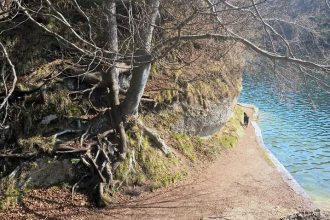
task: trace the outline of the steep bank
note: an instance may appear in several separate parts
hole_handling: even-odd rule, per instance
[[[0,157],[6,159],[0,161],[0,208],[5,209],[12,206],[32,187],[46,187],[66,183],[72,185],[79,182],[83,189],[101,192],[95,186],[102,188],[103,182],[107,179],[108,190],[125,191],[125,188],[134,187],[148,191],[171,184],[186,177],[205,160],[212,160],[223,150],[234,145],[238,137],[237,131],[239,123],[236,116],[235,123],[218,133],[219,129],[224,127],[232,113],[241,87],[241,74],[244,63],[242,45],[232,42],[218,42],[212,38],[206,41],[183,41],[164,54],[162,58],[152,61],[152,71],[139,109],[140,119],[125,121],[128,151],[121,155],[122,138],[124,131],[118,136],[116,122],[122,116],[113,113],[116,108],[108,103],[115,92],[111,92],[111,86],[105,84],[105,74],[112,64],[93,65],[87,61],[72,57],[76,52],[59,42],[52,36],[43,37],[42,30],[27,34],[23,32],[36,25],[29,22],[1,37],[10,47],[8,51],[17,67],[17,83],[10,101],[15,108],[11,108],[6,112],[0,112],[0,117],[8,118],[5,128],[0,130]],[[121,89],[118,101],[123,103],[128,95],[127,90],[131,82],[134,60],[124,60],[118,66],[123,64],[127,68],[118,77]],[[49,28],[64,33],[65,28],[50,18],[40,16],[40,21]],[[85,19],[70,13],[72,9],[64,3],[57,5],[79,21]],[[96,31],[102,46],[107,47],[106,33]],[[170,153],[159,148],[156,138],[170,147]],[[170,32],[156,34],[155,42],[163,40]],[[1,84],[1,93],[6,94],[6,84]],[[91,14],[98,10],[88,4]],[[61,174],[58,178],[48,174],[53,172]],[[15,55],[25,49],[23,57]],[[208,140],[201,137],[209,135],[215,135]],[[77,42],[73,35],[72,41]],[[46,42],[41,45],[41,40]]]
[[[178,50],[165,60],[177,63],[181,53],[195,60],[193,64],[180,66],[171,64],[165,68],[163,63],[154,63],[152,73],[141,108],[140,120],[169,146],[172,153],[168,154],[162,152],[157,144],[139,125],[133,124],[127,129],[128,141],[128,151],[126,159],[122,162],[114,172],[113,190],[126,193],[131,187],[140,189],[137,191],[148,191],[174,183],[185,178],[193,173],[196,167],[201,166],[205,160],[213,160],[222,151],[235,145],[239,135],[241,109],[236,109],[233,119],[228,121],[234,110],[237,97],[241,89],[241,73],[244,62],[242,56],[238,56],[243,49],[238,45],[234,46],[225,44],[218,46],[202,44],[198,45],[189,42],[176,49]],[[88,146],[89,142],[81,143],[81,138],[87,130],[92,131],[96,134],[100,131],[106,131],[111,123],[111,119],[101,112],[95,112],[92,106],[103,107],[98,99],[101,91],[94,91],[93,96],[83,95],[77,95],[70,86],[75,85],[82,86],[79,78],[68,78],[64,76],[63,80],[50,83],[47,88],[47,95],[40,100],[18,101],[18,105],[24,104],[27,111],[19,116],[19,123],[16,127],[12,126],[2,135],[4,144],[9,138],[13,141],[8,148],[15,148],[18,154],[32,154],[31,160],[25,160],[21,163],[10,163],[5,172],[1,173],[0,190],[0,208],[5,209],[14,206],[24,195],[28,189],[36,187],[47,187],[64,183],[71,185],[78,182],[84,175],[83,163],[79,155],[82,146]],[[40,81],[39,77],[62,71],[67,74],[73,70],[68,67],[66,61],[56,60],[38,68],[29,75],[29,81],[35,82]],[[66,147],[74,152],[69,157],[55,153],[62,147]],[[219,55],[219,51],[225,51],[229,46],[231,50]],[[112,135],[110,139],[115,142],[116,137]],[[209,138],[201,138],[208,135],[214,135]],[[0,162],[7,165],[7,159]],[[46,175],[53,172],[60,175]],[[112,154],[117,150],[115,145]],[[20,77],[19,82],[24,81]],[[207,53],[212,50],[211,54]]]

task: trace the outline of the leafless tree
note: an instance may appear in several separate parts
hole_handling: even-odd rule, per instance
[[[88,135],[95,139],[78,149],[63,146],[56,153],[65,154],[78,153],[82,155],[82,160],[95,176],[95,181],[100,195],[106,203],[104,189],[111,186],[112,173],[125,158],[127,149],[125,128],[132,119],[137,120],[140,105],[150,74],[152,62],[166,59],[166,55],[186,42],[205,41],[211,44],[239,44],[247,50],[267,58],[275,65],[290,64],[303,74],[317,79],[325,85],[319,75],[328,76],[330,70],[328,45],[323,38],[329,37],[329,33],[322,34],[318,26],[313,26],[310,20],[303,22],[297,21],[275,10],[279,4],[285,8],[285,1],[277,0],[247,0],[243,1],[229,0],[175,0],[171,1],[151,0],[139,1],[127,0],[91,1],[71,0],[66,2],[51,0],[40,1],[2,0],[0,4],[0,53],[2,81],[0,92],[1,102],[0,107],[3,118],[0,129],[7,130],[7,113],[16,99],[15,92],[28,93],[41,90],[50,79],[60,78],[64,71],[53,75],[32,90],[23,91],[17,88],[17,81],[26,73],[17,71],[15,65],[21,62],[11,55],[18,51],[8,51],[10,41],[5,41],[12,31],[24,26],[29,27],[56,40],[61,46],[60,59],[68,61],[65,70],[70,70],[71,76],[91,82],[92,86],[75,93],[92,93],[97,89],[101,89],[105,95],[106,111],[99,111],[99,117],[86,127],[81,138],[81,145]],[[308,36],[317,44],[320,55],[318,59],[309,58],[306,50],[301,50],[310,42],[300,42],[300,37]],[[156,141],[164,152],[168,151],[167,146],[155,132],[140,123],[140,127],[152,138]],[[119,135],[118,155],[113,155],[108,151],[111,144],[106,136],[114,133]],[[129,72],[130,78],[128,89],[120,86],[122,72]],[[107,129],[97,129],[93,134],[91,127],[101,127],[103,114],[109,115]],[[13,157],[13,154],[1,154],[0,157]],[[57,135],[75,132],[68,130]],[[289,34],[290,31],[305,34]],[[323,5],[328,6],[328,0]],[[74,16],[67,12],[74,12]]]

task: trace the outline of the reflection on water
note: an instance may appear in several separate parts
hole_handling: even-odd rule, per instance
[[[314,198],[316,202],[321,201],[323,205],[328,204],[330,209],[330,96],[328,91],[315,85],[311,82],[300,89],[295,91],[285,92],[284,97],[278,92],[272,79],[266,75],[256,75],[244,74],[243,90],[240,98],[240,102],[255,104],[260,110],[260,119],[259,124],[263,134],[264,141],[267,146],[309,194]]]

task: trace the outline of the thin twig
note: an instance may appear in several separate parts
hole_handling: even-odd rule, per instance
[[[13,80],[12,87],[9,91],[7,95],[4,99],[2,103],[0,105],[0,110],[5,106],[8,101],[9,97],[11,96],[15,89],[17,81],[17,76],[15,67],[11,60],[7,51],[4,45],[0,41],[0,46],[2,49],[4,55],[7,61],[11,68],[11,71],[13,76]]]

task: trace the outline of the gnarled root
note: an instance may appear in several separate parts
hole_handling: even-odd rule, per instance
[[[110,202],[110,198],[109,194],[112,184],[113,177],[111,168],[112,166],[111,161],[115,157],[114,152],[114,147],[115,145],[110,142],[105,135],[109,132],[105,132],[97,137],[97,141],[93,142],[92,141],[93,145],[87,150],[86,154],[82,155],[81,158],[82,163],[89,169],[89,175],[84,177],[84,181],[80,180],[79,183],[75,184],[72,190],[74,192],[75,188],[80,187],[85,187],[89,189],[93,189],[93,197],[96,198],[96,204],[101,207],[107,206]],[[87,181],[87,177],[89,177]]]

